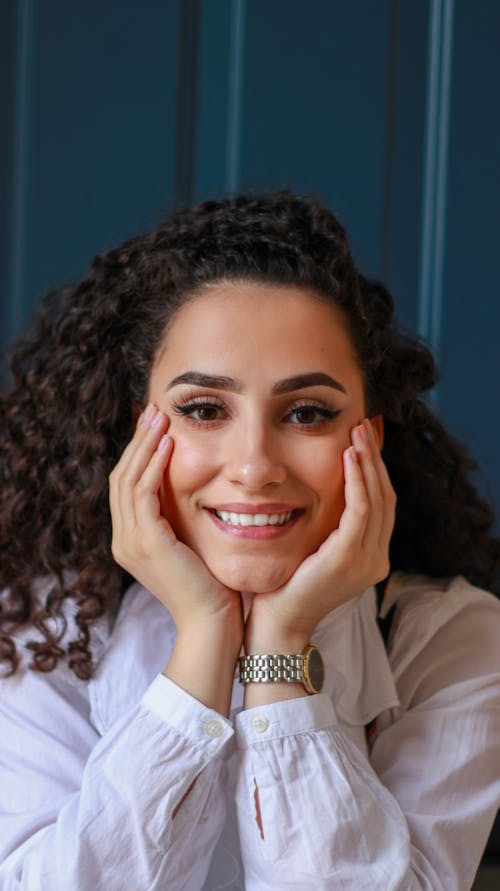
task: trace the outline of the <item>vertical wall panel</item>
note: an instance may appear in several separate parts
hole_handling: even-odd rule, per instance
[[[392,7],[391,79],[389,86],[389,112],[387,120],[386,187],[386,211],[381,275],[396,296],[398,316],[403,324],[411,330],[417,330],[422,204],[422,194],[428,55],[427,49],[429,6],[427,2],[409,3],[404,0],[394,0]]]
[[[380,274],[381,268],[384,201],[386,134],[391,3],[387,0],[375,3],[313,0],[305,7],[301,0],[253,0],[247,7],[245,76],[243,102],[243,139],[240,183],[244,186],[285,186],[322,195],[345,222],[357,256],[363,268],[374,274]]]
[[[500,195],[500,120],[497,112],[500,77],[500,56],[498,52],[500,9],[495,0],[482,0],[479,8],[464,0],[456,0],[448,184],[448,212],[442,338],[445,376],[440,387],[440,402],[443,413],[455,430],[469,442],[491,481],[497,505],[500,510],[500,473],[498,463],[500,451],[500,413],[498,391],[500,376],[500,353],[498,342],[500,327],[500,289],[497,269]]]
[[[397,296],[398,314],[406,326],[416,329],[418,314],[418,274],[420,255],[421,196],[424,138],[428,3],[410,4],[398,0],[325,3],[317,0],[305,8],[302,2],[246,0],[203,0],[201,17],[196,170],[196,197],[201,199],[240,187],[287,186],[324,195],[347,224],[357,256],[363,267],[388,281]]]
[[[23,318],[48,287],[83,274],[94,253],[154,222],[162,205],[169,204],[175,191],[175,153],[179,52],[179,3],[169,0],[161,4],[148,0],[139,6],[132,0],[122,0],[119,7],[90,0],[69,4],[61,0],[45,0],[34,4],[30,93],[29,144],[25,157],[26,213],[23,219],[22,254],[11,253],[11,281],[22,273]]]
[[[234,20],[236,9],[234,0],[202,0],[199,36],[199,63],[197,135],[195,173],[195,195],[198,200],[218,197],[229,190],[229,141],[231,137],[231,117],[230,113],[231,95],[230,72],[232,58],[234,54]]]
[[[175,156],[175,191],[174,198],[175,204],[183,206],[192,203],[195,197],[195,158],[196,152],[199,79],[198,75],[199,59],[200,0],[183,0],[180,7],[180,19],[178,61],[178,93]]]
[[[8,279],[12,246],[11,237],[12,175],[12,135],[14,115],[14,75],[16,19],[14,2],[0,4],[0,83],[2,87],[0,106],[0,352],[3,350],[9,338],[9,322],[12,304],[9,298],[9,283]]]

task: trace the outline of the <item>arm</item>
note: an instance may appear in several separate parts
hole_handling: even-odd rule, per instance
[[[324,890],[340,887],[354,891],[382,888],[393,891],[469,891],[500,801],[500,656],[498,652],[500,609],[492,599],[476,609],[464,610],[438,630],[407,666],[397,685],[402,705],[399,718],[379,731],[369,759],[352,740],[352,732],[337,718],[334,706],[326,694],[254,708],[238,716],[237,731],[241,765],[238,792],[242,844],[248,889],[313,888]],[[398,631],[395,643],[403,656],[414,647],[415,615],[406,630]],[[254,789],[259,788],[260,828]]]
[[[463,891],[470,887],[498,802],[498,787],[491,784],[498,775],[498,762],[491,759],[499,738],[499,666],[490,654],[483,667],[477,663],[478,639],[472,686],[460,686],[463,648],[455,641],[455,667],[447,674],[440,673],[434,654],[433,671],[439,682],[435,695],[442,712],[435,721],[435,701],[427,694],[391,730],[381,734],[373,753],[373,766],[336,715],[335,706],[325,695],[305,698],[300,685],[252,684],[245,698],[246,711],[237,722],[242,764],[238,792],[241,836],[248,888],[297,887],[364,889]],[[330,604],[330,611],[350,598],[367,583],[374,582],[386,556],[394,514],[389,480],[373,440],[353,433],[357,461],[345,461],[346,507],[339,526],[317,553],[306,560],[283,589],[255,598],[244,638],[247,652],[299,652]],[[423,843],[425,832],[416,834],[412,813],[429,792],[423,824],[431,836]],[[471,834],[470,854],[465,855],[464,831]],[[469,738],[463,739],[464,718],[468,715]],[[446,760],[461,749],[452,767]],[[433,835],[438,822],[445,832]],[[411,786],[413,801],[404,797]],[[398,783],[389,782],[387,769]],[[384,734],[390,745],[382,747]]]
[[[169,610],[177,629],[176,644],[164,674],[202,703],[226,716],[229,712],[235,664],[241,648],[243,636],[243,620],[240,593],[229,589],[216,580],[199,557],[177,537],[161,509],[160,496],[174,447],[173,439],[166,435],[170,419],[150,403],[139,420],[134,436],[110,477],[110,503],[113,520],[112,551],[116,561],[147,588]]]
[[[174,446],[165,434],[169,420],[150,406],[110,478],[110,499],[113,522],[113,555],[167,607],[177,626],[177,641],[163,676],[158,677],[140,703],[98,740],[94,738],[73,744],[73,724],[82,706],[76,685],[62,692],[55,678],[24,677],[21,685],[14,679],[3,702],[6,731],[3,759],[11,779],[3,804],[5,848],[2,877],[8,889],[41,887],[89,889],[99,887],[122,889],[124,880],[136,889],[167,885],[181,887],[190,878],[193,887],[201,887],[224,817],[223,760],[232,729],[227,722],[235,663],[243,637],[240,596],[219,584],[193,552],[178,541],[160,510],[158,492]],[[26,753],[20,756],[16,730],[22,725],[26,741]],[[32,711],[38,697],[36,682],[41,685],[38,720],[33,724]],[[25,691],[23,708],[15,699],[21,688]],[[67,778],[67,763],[73,768]]]
[[[122,891],[125,881],[130,888],[181,887],[190,878],[193,887],[201,887],[225,817],[221,788],[225,759],[233,729],[221,716],[198,703],[159,674],[136,707],[131,708],[100,739],[88,720],[88,703],[80,688],[56,678],[48,678],[29,673],[25,677],[2,682],[0,758],[2,781],[0,787],[0,887],[5,891],[40,888],[62,891],[69,888],[90,889],[105,887],[111,891]]]

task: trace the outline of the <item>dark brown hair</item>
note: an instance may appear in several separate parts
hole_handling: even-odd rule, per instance
[[[134,408],[144,405],[151,368],[167,327],[180,305],[209,282],[241,279],[304,287],[335,303],[345,313],[364,379],[368,414],[382,413],[385,420],[384,457],[399,499],[390,555],[392,568],[446,578],[461,573],[473,583],[495,590],[497,585],[500,542],[491,536],[492,511],[477,493],[469,477],[475,465],[464,447],[448,434],[424,398],[437,380],[435,364],[425,344],[399,331],[393,318],[393,302],[386,288],[358,276],[342,226],[322,203],[282,191],[211,201],[177,214],[154,230],[95,258],[88,275],[79,283],[50,293],[41,305],[33,331],[13,349],[10,360],[13,382],[0,400],[0,536],[1,566],[0,659],[7,675],[16,671],[20,658],[13,637],[20,628],[37,629],[43,639],[27,643],[33,652],[32,669],[50,672],[64,656],[77,677],[87,680],[93,672],[89,630],[99,617],[116,609],[129,578],[114,562],[110,551],[111,525],[108,504],[108,477],[132,433]],[[62,646],[65,598],[73,602],[78,632],[66,648]],[[34,597],[35,581],[49,577],[53,583],[43,604]]]

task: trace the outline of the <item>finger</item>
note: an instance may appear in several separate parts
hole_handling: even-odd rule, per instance
[[[173,441],[171,437],[163,435],[160,440],[156,449],[135,488],[134,496],[136,520],[145,537],[151,538],[157,534],[159,520],[163,535],[167,533],[170,538],[175,541],[176,537],[168,521],[161,514],[159,496],[159,490],[163,476],[168,466],[173,450]]]
[[[373,437],[368,429],[367,421],[353,428],[351,434],[352,440],[361,467],[369,504],[369,513],[363,539],[363,545],[369,553],[375,554],[380,546],[380,534],[383,522],[384,503],[379,478],[378,468],[375,464],[375,458],[378,451]]]
[[[380,548],[387,548],[393,531],[395,519],[395,511],[397,499],[396,494],[392,485],[386,465],[382,457],[371,423],[368,421],[369,438],[371,439],[373,450],[373,459],[378,478],[383,505],[382,520],[380,531]]]
[[[135,489],[151,460],[159,443],[169,426],[169,420],[166,415],[156,410],[150,419],[144,425],[144,430],[139,433],[134,444],[134,448],[130,453],[127,464],[122,470],[119,478],[118,491],[118,502],[124,528],[132,529],[137,524],[135,500]]]
[[[159,411],[156,406],[150,403],[144,412],[133,436],[110,477],[110,505],[112,513],[114,528],[122,534],[131,534],[136,522],[133,490],[148,463],[161,437],[165,433],[169,422],[167,417]]]
[[[352,547],[359,548],[362,541],[368,519],[369,503],[360,467],[355,448],[352,446],[345,450],[343,454],[345,485],[344,489],[346,506],[340,519],[338,530],[346,547]]]
[[[124,474],[127,470],[136,453],[139,446],[146,438],[149,430],[159,410],[155,404],[149,403],[138,419],[133,435],[124,450],[116,467],[118,477]]]

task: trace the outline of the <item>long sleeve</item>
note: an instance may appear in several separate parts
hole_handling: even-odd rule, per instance
[[[444,592],[435,590],[412,590],[400,608],[389,659],[400,703],[382,715],[370,755],[363,740],[363,728],[349,723],[337,711],[335,683],[328,693],[241,712],[236,725],[240,762],[237,796],[241,842],[247,891],[277,891],[282,888],[355,891],[382,888],[387,891],[466,891],[470,888],[500,800],[500,659],[498,649],[500,610],[496,600],[467,586]],[[353,647],[343,666],[343,677],[356,676],[360,652]],[[256,789],[260,807],[261,827],[256,818]]]
[[[66,686],[34,675],[2,684],[0,761],[2,778],[0,789],[0,886],[3,891],[46,888],[55,891],[103,888],[113,891],[160,888],[201,889],[224,819],[224,804],[220,789],[224,774],[224,758],[234,732],[230,722],[198,703],[161,675],[154,680],[138,704],[120,717],[100,739],[90,726],[84,698]]]

